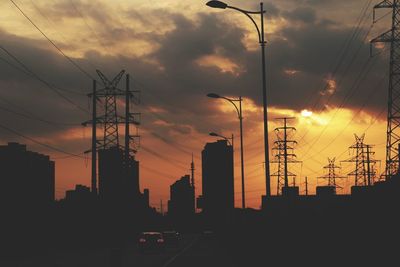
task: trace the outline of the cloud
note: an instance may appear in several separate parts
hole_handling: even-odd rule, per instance
[[[260,56],[259,51],[247,51],[244,42],[246,31],[226,22],[223,17],[201,13],[193,20],[176,13],[167,12],[163,15],[173,22],[173,29],[162,35],[150,32],[146,33],[146,40],[153,40],[158,46],[151,52],[138,58],[127,55],[106,56],[99,53],[97,49],[87,50],[82,58],[74,58],[81,65],[94,73],[94,68],[102,69],[106,73],[113,73],[122,68],[126,68],[134,78],[143,81],[151,90],[143,89],[144,105],[153,105],[169,111],[168,119],[175,124],[191,125],[200,132],[208,132],[207,126],[179,113],[191,114],[202,117],[204,122],[214,111],[209,100],[202,97],[210,91],[228,95],[240,95],[252,99],[256,104],[261,105],[261,97]],[[315,10],[310,7],[299,7],[283,13],[276,7],[269,4],[273,13],[287,20],[305,22],[295,27],[289,24],[283,27],[278,34],[283,38],[272,40],[267,47],[267,52],[269,105],[279,107],[300,110],[307,107],[305,99],[316,97],[324,87],[318,88],[319,81],[326,80],[331,73],[328,62],[335,62],[335,52],[351,33],[351,29],[333,24],[317,18]],[[85,93],[90,90],[90,82],[45,42],[12,35],[2,31],[2,39],[7,40],[5,44],[37,72],[50,82]],[[4,97],[17,98],[27,107],[35,110],[40,114],[46,114],[42,107],[50,107],[55,111],[50,114],[59,121],[74,119],[81,121],[87,115],[78,113],[38,83],[3,65],[4,73],[1,79],[4,87],[12,85],[21,91],[12,90]],[[132,33],[131,29],[108,28],[101,36],[115,43],[127,41]],[[59,1],[57,5],[52,6],[50,14],[56,14],[69,18],[77,18]],[[337,104],[349,85],[343,83],[331,101],[331,105]],[[44,93],[45,97],[39,97],[33,101],[27,92],[29,87]],[[220,66],[225,63],[222,59],[225,59],[240,72],[227,71]],[[128,13],[143,23],[149,23],[144,17],[138,16],[131,8]],[[83,106],[87,105],[85,97],[69,96]],[[354,40],[354,48],[362,44],[361,36]],[[52,114],[66,114],[65,109],[68,109],[68,116],[57,118]],[[362,105],[361,101],[353,100],[348,105]],[[103,19],[113,25],[113,19],[104,15]],[[287,69],[296,71],[296,75],[287,75]],[[209,59],[206,64],[198,64],[203,59]],[[84,2],[74,2],[81,8]],[[350,72],[346,76],[356,76]],[[354,70],[361,65],[356,63]],[[339,74],[336,80],[343,79]],[[59,14],[61,8],[65,13]]]
[[[147,147],[157,144],[157,149],[165,153],[182,143],[182,157],[193,151],[200,151],[210,130],[227,135],[238,132],[238,121],[233,107],[221,109],[224,104],[219,100],[207,98],[206,94],[212,92],[228,96],[243,96],[246,100],[244,104],[244,120],[245,135],[261,134],[263,115],[259,112],[262,102],[261,77],[261,55],[259,49],[248,49],[250,41],[259,44],[248,36],[255,33],[254,25],[244,16],[230,12],[222,12],[205,9],[200,12],[155,6],[125,5],[116,13],[122,2],[114,5],[106,1],[72,1],[84,17],[87,23],[66,0],[55,1],[53,5],[44,6],[44,1],[37,2],[40,9],[46,10],[50,24],[32,9],[30,13],[46,33],[78,64],[92,75],[96,77],[95,69],[99,69],[110,79],[123,68],[130,74],[133,88],[141,90],[141,105],[133,107],[134,112],[142,112],[143,139]],[[385,107],[387,86],[386,77],[388,62],[385,52],[370,60],[366,23],[347,48],[346,41],[353,34],[352,23],[341,5],[344,1],[286,1],[266,2],[268,32],[266,52],[268,101],[272,117],[283,116],[282,112],[295,113],[307,109],[317,114],[335,114],[336,107],[342,107],[347,111],[345,120],[362,108],[368,115],[375,116]],[[57,142],[61,148],[73,152],[86,150],[90,144],[87,137],[79,140],[79,123],[90,119],[90,115],[77,109],[41,83],[10,66],[0,59],[0,108],[5,107],[15,112],[1,112],[0,119],[2,123],[27,135],[49,142]],[[12,17],[0,32],[1,44],[20,59],[39,76],[57,87],[78,93],[61,92],[83,108],[88,108],[88,99],[85,94],[91,91],[92,81],[73,66],[21,17]],[[76,124],[70,125],[58,125],[46,123],[16,115],[17,111],[54,122]],[[259,4],[233,0],[231,4],[257,10]],[[11,134],[0,130],[0,139],[6,141],[15,137]],[[18,66],[16,62],[1,50],[0,57]],[[346,6],[361,7],[359,1],[346,1]],[[327,80],[335,80],[335,90],[327,86]],[[330,8],[335,14],[327,15],[322,6]],[[25,27],[10,27],[17,22]],[[275,23],[273,30],[268,23]],[[187,5],[196,4],[188,0]],[[57,32],[66,38],[59,38]]]
[[[316,16],[316,12],[313,8],[307,7],[299,7],[291,11],[285,12],[284,15],[287,18],[293,21],[294,22],[300,22],[309,23],[313,23],[315,22],[317,18]]]

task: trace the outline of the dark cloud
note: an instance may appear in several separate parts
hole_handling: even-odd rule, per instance
[[[124,55],[107,56],[88,48],[84,58],[74,60],[94,76],[96,67],[112,78],[120,69],[126,69],[133,77],[133,85],[142,90],[143,103],[140,109],[146,111],[150,106],[159,107],[166,111],[157,115],[147,113],[143,115],[144,126],[153,132],[162,132],[166,139],[173,138],[174,133],[191,134],[192,128],[206,134],[211,130],[230,129],[237,127],[236,120],[222,123],[216,119],[215,101],[204,96],[211,91],[225,95],[243,95],[261,106],[261,66],[260,51],[248,51],[243,43],[247,31],[227,23],[222,16],[199,13],[195,21],[178,14],[164,12],[162,16],[175,26],[165,34],[155,33],[136,34],[134,30],[119,24],[116,19],[89,8],[84,12],[105,26],[98,31],[105,42],[122,42],[132,40],[136,37],[152,41],[160,48],[142,57],[131,57]],[[368,57],[368,45],[361,34],[357,35],[348,49],[341,68],[334,74],[334,67],[340,60],[341,48],[352,33],[352,29],[339,23],[318,18],[316,11],[310,7],[300,7],[284,12],[269,2],[268,11],[290,22],[270,37],[267,49],[268,100],[270,106],[300,110],[315,105],[321,109],[326,104],[340,106],[347,99],[342,106],[357,109],[364,106],[367,111],[376,112],[384,105],[385,82],[379,88],[381,97],[366,99],[385,69],[386,59],[378,57],[371,70],[360,82],[358,90],[352,93],[354,82]],[[1,97],[22,107],[36,116],[59,122],[79,122],[89,119],[89,115],[81,112],[69,104],[39,82],[0,61],[0,75]],[[46,42],[15,36],[2,31],[0,37],[2,44],[20,58],[39,75],[51,83],[66,89],[86,93],[90,91],[91,81],[76,69]],[[56,127],[2,113],[1,121],[28,134],[46,136],[64,131],[66,127]],[[243,71],[238,75],[221,71],[217,66],[200,66],[198,60],[210,54],[228,58]],[[327,79],[334,76],[338,86],[336,93],[328,100],[328,96],[320,96]],[[53,6],[51,14],[74,18],[73,10],[60,6]],[[64,93],[80,106],[87,107],[87,96]],[[130,15],[144,24],[149,22],[131,9]],[[167,125],[153,124],[160,118],[166,121]],[[256,122],[248,121],[247,127],[251,128]],[[74,1],[79,9],[84,2]],[[4,54],[0,53],[1,57],[13,61]],[[353,56],[358,50],[358,55],[353,61]],[[303,22],[294,26],[293,21]]]
[[[299,21],[306,23],[313,23],[315,22],[317,18],[316,16],[316,12],[313,8],[307,7],[299,7],[291,11],[286,12],[285,11],[283,15],[287,18],[294,21],[294,22]]]

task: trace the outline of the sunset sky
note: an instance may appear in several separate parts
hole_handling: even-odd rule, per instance
[[[140,187],[150,189],[151,204],[158,209],[161,198],[166,205],[169,196],[169,186],[180,177],[190,173],[191,154],[194,153],[197,194],[201,192],[201,152],[206,142],[216,141],[207,134],[212,131],[228,136],[235,134],[235,205],[240,206],[239,124],[234,107],[222,100],[207,98],[206,94],[212,92],[231,97],[243,96],[244,151],[247,199],[248,206],[258,208],[265,190],[262,117],[261,60],[256,31],[248,18],[236,11],[211,9],[204,4],[208,1],[192,0],[181,1],[171,0],[13,0],[23,11],[62,52],[73,60],[81,69],[72,64],[28,21],[11,1],[1,0],[0,26],[0,144],[15,141],[28,144],[28,149],[50,155],[56,162],[56,196],[63,199],[65,190],[71,189],[77,184],[90,184],[90,159],[76,158],[50,149],[17,135],[1,126],[5,126],[25,136],[70,153],[79,154],[90,148],[90,127],[85,128],[79,125],[90,118],[88,93],[92,90],[89,76],[96,77],[95,69],[99,69],[111,79],[124,68],[131,76],[133,89],[141,90],[141,102],[133,111],[142,113],[140,130],[142,147],[136,155],[141,164]],[[335,157],[343,175],[352,171],[353,165],[340,162],[354,155],[348,149],[355,141],[354,134],[361,135],[365,133],[365,143],[375,145],[376,159],[383,160],[385,155],[387,86],[388,82],[388,46],[377,45],[372,51],[374,56],[370,57],[369,40],[390,28],[386,9],[377,13],[378,22],[372,25],[372,7],[379,1],[363,0],[277,0],[265,1],[266,15],[268,104],[269,110],[269,138],[271,146],[276,139],[274,128],[281,126],[281,116],[296,117],[289,123],[298,129],[291,138],[298,141],[295,152],[302,163],[290,166],[303,193],[305,176],[309,177],[309,191],[314,194],[316,185],[323,185],[324,181],[316,178],[324,175],[323,166],[328,164],[327,158]],[[228,0],[230,5],[252,10],[259,9],[259,1]],[[39,77],[57,89],[67,100],[30,75],[19,62],[23,63]],[[338,193],[347,193],[354,180],[350,178],[339,182],[345,188]],[[272,178],[272,193],[276,194],[276,178]],[[377,165],[380,174],[384,169],[384,161]],[[276,172],[277,166],[271,163],[271,173]]]

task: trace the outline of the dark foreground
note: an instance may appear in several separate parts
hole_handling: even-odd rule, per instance
[[[76,246],[45,248],[32,247],[28,249],[15,250],[1,257],[0,266],[8,267],[50,267],[54,266],[65,267],[91,266],[102,267],[142,266],[161,267],[188,266],[196,267],[231,266],[379,266],[399,266],[400,262],[399,257],[399,231],[391,231],[399,226],[398,221],[387,222],[385,228],[380,224],[376,227],[376,221],[360,220],[358,225],[347,222],[345,217],[342,221],[335,220],[336,225],[332,224],[331,218],[315,221],[296,221],[293,217],[279,226],[271,222],[263,225],[264,229],[275,226],[275,230],[269,231],[262,230],[260,225],[254,224],[245,231],[231,228],[230,230],[206,235],[202,233],[182,234],[179,248],[168,248],[164,251],[157,251],[139,252],[134,239],[120,247],[110,247],[102,246],[84,247],[77,242]],[[243,226],[249,222],[241,222]]]
[[[8,216],[3,216],[1,221],[0,252],[0,267],[23,267],[29,266],[48,267],[52,266],[67,267],[83,266],[87,267],[158,266],[163,267],[186,266],[190,267],[241,266],[400,266],[400,178],[392,182],[362,194],[347,197],[319,199],[307,198],[267,199],[268,206],[263,211],[249,210],[237,210],[233,213],[210,224],[207,218],[200,215],[190,220],[169,221],[158,216],[149,215],[145,221],[141,217],[113,209],[107,210],[102,209],[95,213],[92,208],[82,206],[65,209],[60,212],[39,214],[35,211],[22,213],[8,212]],[[182,232],[179,248],[168,248],[164,251],[139,253],[136,245],[138,233],[145,230],[166,230],[173,228]],[[206,235],[203,230],[212,230]]]

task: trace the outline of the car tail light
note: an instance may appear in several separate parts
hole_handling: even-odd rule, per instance
[[[165,241],[162,239],[158,239],[157,242],[159,243],[163,243]]]
[[[139,242],[142,243],[146,242],[146,239],[142,238],[141,239],[140,237]]]

